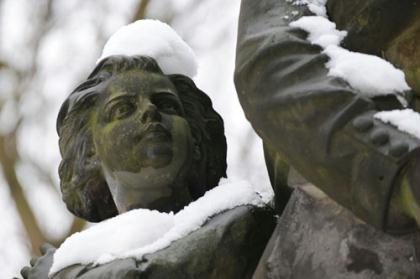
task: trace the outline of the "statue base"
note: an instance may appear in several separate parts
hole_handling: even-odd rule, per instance
[[[329,198],[322,192],[310,184],[304,184],[296,187],[288,204],[283,213],[260,261],[253,278],[272,278],[323,279],[328,278],[341,279],[420,278],[420,236],[419,232],[402,236],[393,236],[382,232],[356,218],[352,213]]]

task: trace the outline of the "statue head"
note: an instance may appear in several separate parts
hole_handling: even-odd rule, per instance
[[[203,195],[205,191],[217,185],[220,178],[226,175],[226,144],[222,118],[212,109],[212,104],[208,96],[197,88],[191,79],[183,75],[165,75],[154,59],[146,56],[112,56],[102,60],[85,81],[74,90],[61,107],[57,122],[57,128],[62,159],[59,169],[60,182],[63,198],[69,210],[78,216],[91,221],[99,221],[134,208],[145,208],[163,211],[178,211],[193,200]]]

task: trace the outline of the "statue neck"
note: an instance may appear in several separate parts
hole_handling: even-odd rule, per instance
[[[132,209],[141,208],[166,212],[177,212],[193,200],[184,179],[177,178],[175,179],[165,176],[165,172],[151,168],[142,170],[144,172],[148,172],[148,176],[143,173],[133,173],[121,171],[111,173],[105,170],[105,176],[113,198],[119,213],[123,213]]]

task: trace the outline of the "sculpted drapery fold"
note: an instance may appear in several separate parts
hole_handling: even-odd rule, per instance
[[[303,176],[341,204],[350,209],[359,217],[378,228],[390,231],[409,231],[415,227],[414,221],[398,209],[390,206],[390,201],[399,190],[397,181],[398,177],[406,163],[419,155],[420,149],[420,141],[381,122],[373,119],[373,115],[381,108],[381,103],[361,96],[343,79],[329,76],[325,65],[329,59],[322,51],[321,47],[311,44],[307,39],[307,33],[299,29],[290,27],[288,23],[311,13],[305,5],[293,5],[293,1],[277,0],[256,1],[243,0],[240,13],[235,74],[235,82],[240,102],[248,119],[264,142],[266,146],[269,167],[276,169],[276,162],[286,162],[299,171]],[[384,102],[396,109],[400,108],[392,96]],[[395,151],[401,143],[405,147],[403,153]],[[385,137],[385,142],[377,139]],[[268,171],[272,174],[277,172],[273,170]],[[279,185],[274,185],[275,192]]]

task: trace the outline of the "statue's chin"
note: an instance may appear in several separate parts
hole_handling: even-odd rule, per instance
[[[166,166],[170,164],[172,160],[173,156],[172,145],[165,143],[151,143],[145,148],[141,151],[140,158],[142,163],[142,167],[146,167],[161,168]]]
[[[140,189],[131,193],[130,197],[127,197],[123,206],[125,208],[124,212],[134,209],[143,209],[156,210],[162,212],[177,212],[180,210],[192,201],[192,199],[187,188],[186,187],[175,189],[171,187],[161,187],[163,188],[147,189]]]
[[[156,204],[144,204],[142,203],[132,204],[128,206],[127,207],[126,211],[129,211],[135,209],[143,209],[156,210],[160,212],[166,212],[177,211],[177,209],[173,208],[173,204],[172,204],[169,202],[159,202]]]

